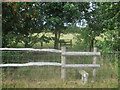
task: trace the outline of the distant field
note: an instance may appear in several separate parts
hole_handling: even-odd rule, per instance
[[[72,39],[72,41],[73,45],[74,45],[76,41],[75,36],[75,34],[61,34],[60,40],[61,39]],[[54,41],[53,40],[48,43],[44,43],[46,42],[43,43],[43,48],[51,48],[52,47],[53,49],[54,45]],[[33,47],[34,48],[42,48],[41,45],[41,43],[40,42],[36,43]],[[52,36],[53,38],[53,34],[51,33],[46,33],[45,36],[50,36],[51,37]],[[19,42],[18,47],[24,47],[24,45],[20,43]],[[38,35],[40,36],[41,37],[43,33]]]
[[[76,41],[75,38],[75,34],[62,34],[60,38],[61,39],[72,39],[72,41],[73,45],[74,45]],[[43,43],[43,47],[49,47],[47,48],[51,47],[54,47],[54,41],[50,41],[50,43]],[[40,43],[36,43],[34,46],[34,48],[39,48],[40,47]],[[48,36],[52,36],[54,35],[50,33],[48,33],[44,35]],[[41,35],[40,34],[40,36],[41,36]]]

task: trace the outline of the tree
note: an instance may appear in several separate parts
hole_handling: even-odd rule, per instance
[[[89,4],[87,3],[76,3],[60,2],[59,3],[57,2],[52,3],[54,2],[50,3],[43,3],[43,7],[44,11],[43,9],[44,12],[43,12],[45,16],[44,16],[45,18],[45,22],[44,20],[46,28],[52,31],[55,36],[54,39],[54,48],[58,48],[59,38],[60,38],[60,34],[66,32],[66,30],[67,26],[72,24],[76,24],[76,23],[81,21],[83,14],[81,12],[85,11],[86,9],[85,5],[86,6]],[[81,7],[82,5],[83,7]]]
[[[25,43],[25,47],[30,47],[31,43],[29,42],[32,40],[30,40],[33,33],[38,33],[42,32],[43,28],[42,27],[43,24],[41,18],[42,18],[40,10],[40,6],[39,8],[38,3],[11,3],[7,2],[9,3],[3,3],[2,7],[3,9],[2,13],[3,15],[3,19],[2,17],[3,21],[2,23],[3,29],[3,40],[2,44],[3,42],[3,47],[9,47],[11,46],[11,42],[12,43],[16,44],[14,45],[15,47],[17,43],[20,42],[20,41]]]
[[[95,37],[100,35],[101,33],[105,33],[110,30],[114,31],[113,32],[113,33],[116,32],[116,33],[118,32],[117,36],[116,37],[112,37],[115,35],[111,35],[111,37],[115,38],[115,40],[117,40],[119,43],[119,32],[120,22],[119,24],[120,20],[119,18],[120,16],[120,12],[119,7],[120,9],[120,3],[118,2],[113,2],[97,3],[94,2],[90,3],[90,8],[86,14],[85,17],[85,19],[87,22],[89,28],[88,30],[92,33],[88,34],[90,35],[89,44],[90,42],[90,51],[91,51],[93,47],[96,43],[97,42],[95,38]],[[115,43],[116,41],[113,42],[116,44],[114,44],[113,49],[116,50],[117,50],[119,46],[118,43]],[[117,30],[117,32],[115,31],[112,30]]]
[[[104,3],[95,3],[98,7],[95,9],[100,13],[97,13],[99,17],[96,19],[98,19],[100,24],[98,24],[102,26],[101,31],[99,36],[101,37],[102,36],[103,40],[104,38],[104,41],[105,42],[101,42],[101,45],[99,41],[98,42],[101,47],[102,44],[103,43],[104,45],[102,46],[105,50],[109,50],[107,51],[111,50],[120,51],[118,50],[119,48],[119,41],[120,43],[119,39],[119,35],[120,19],[118,17],[120,16],[120,12],[119,8],[120,8],[119,4],[120,4],[119,2],[108,2]],[[105,40],[104,37],[102,35],[107,35],[105,36]],[[110,40],[112,41],[109,41]],[[108,48],[110,49],[107,49]]]
[[[99,20],[100,14],[98,13],[100,13],[98,9],[97,10],[98,6],[96,3],[87,3],[89,4],[83,7],[87,7],[83,9],[86,9],[80,14],[83,14],[81,21],[82,23],[80,24],[83,24],[83,27],[80,27],[78,31],[77,39],[79,44],[82,43],[80,44],[84,44],[84,48],[86,45],[86,48],[89,48],[89,51],[92,51],[93,47],[95,43],[95,37],[100,35],[100,34],[102,31],[102,26],[100,18]]]
[[[106,3],[101,3],[99,9],[102,13],[101,17],[103,18],[103,22],[102,23],[105,29],[105,33],[107,29],[108,30],[112,30],[113,32],[113,30],[117,32],[118,32],[116,36],[115,34],[116,38],[115,36],[115,42],[116,42],[113,47],[114,50],[116,51],[120,51],[120,47],[119,49],[120,45],[119,42],[120,44],[120,22],[119,24],[120,20],[119,18],[120,16],[120,8],[119,10],[120,6],[120,2],[108,2]]]
[[[103,25],[100,23],[104,20],[100,18],[101,12],[102,11],[98,10],[99,5],[97,3],[93,2],[91,3],[90,4],[90,10],[89,8],[88,13],[85,14],[87,14],[85,18],[87,22],[88,26],[87,26],[89,34],[89,42],[88,40],[89,45],[89,49],[91,52],[94,46],[96,41],[95,38],[95,37],[101,35],[99,34],[103,32]]]
[[[54,39],[54,48],[58,48],[58,46],[60,35],[63,31],[65,29],[65,25],[63,24],[74,21],[75,16],[71,13],[77,13],[75,5],[72,3],[68,3],[58,2],[60,3],[56,2],[58,3],[54,2],[56,3],[43,3],[44,13],[43,13],[45,16],[45,22],[44,20],[45,24],[47,30],[48,29],[53,32],[54,36],[55,34]],[[68,18],[69,16],[69,20]]]
[[[30,42],[30,36],[32,36],[32,34],[37,32],[38,33],[43,32],[41,31],[47,32],[51,32],[55,35],[54,40],[54,48],[58,48],[59,38],[60,38],[60,34],[65,32],[66,27],[71,24],[76,24],[76,23],[81,21],[82,17],[85,15],[82,13],[86,11],[86,6],[87,8],[89,4],[87,3],[77,3],[59,2],[51,2],[47,3],[43,2],[41,3],[3,3],[3,26],[4,30],[3,32],[4,36],[3,41],[3,46],[9,45],[9,43],[11,43],[6,41],[11,41],[11,39],[9,37],[14,37],[16,36],[12,42],[15,40],[17,40],[14,42],[19,42],[19,40],[20,40],[25,43],[25,47],[30,47],[31,43]],[[10,36],[8,37],[8,33],[10,32],[12,36]],[[23,29],[24,27],[24,31]],[[10,40],[8,40],[9,38]],[[21,38],[23,39],[20,39]]]

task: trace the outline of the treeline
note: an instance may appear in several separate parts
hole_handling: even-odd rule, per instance
[[[33,2],[27,3],[23,2],[19,3],[8,2],[6,3],[2,3],[2,47],[16,47],[18,43],[23,43],[25,47],[31,47],[36,43],[41,41],[48,42],[51,40],[54,40],[54,48],[58,48],[58,45],[61,34],[68,33],[78,33],[77,36],[78,45],[85,45],[83,46],[90,48],[90,52],[94,46],[99,46],[97,47],[103,48],[107,50],[111,50],[120,51],[119,49],[120,45],[119,46],[120,40],[120,18],[119,20],[120,14],[120,2],[108,2],[100,3],[90,2],[92,3],[86,2],[37,2]],[[39,34],[45,32],[43,33],[48,33],[49,32],[54,34],[54,36],[52,37],[45,36],[44,34],[40,37],[39,38]]]

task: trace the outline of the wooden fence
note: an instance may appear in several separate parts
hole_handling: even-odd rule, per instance
[[[70,68],[79,68],[83,67],[86,68],[84,67],[89,68],[93,68],[93,76],[95,79],[96,75],[96,69],[94,68],[100,67],[100,64],[95,63],[97,62],[97,56],[102,54],[99,53],[101,52],[97,52],[97,48],[95,46],[94,51],[95,52],[66,52],[66,47],[62,47],[61,50],[62,50],[61,55],[61,66],[62,64],[61,69],[61,79],[66,80],[66,68],[70,67],[68,68],[72,67]],[[75,55],[79,55],[82,56],[80,55],[85,56],[93,56],[93,64],[66,64],[66,56],[77,56]]]
[[[60,39],[59,44],[60,42],[60,47],[67,46],[72,47],[72,39]]]
[[[40,51],[38,52],[43,51],[50,52],[61,53],[61,63],[53,62],[31,62],[23,64],[0,64],[0,67],[16,67],[31,66],[47,66],[45,65],[49,66],[47,65],[56,66],[61,66],[61,78],[62,80],[66,80],[66,69],[69,68],[84,68],[82,67],[87,68],[93,68],[93,76],[95,79],[96,75],[96,68],[101,66],[99,65],[101,64],[97,64],[97,60],[98,60],[97,56],[101,55],[100,52],[97,52],[97,48],[94,48],[93,52],[66,52],[66,47],[61,47],[61,50],[51,49],[41,49],[25,48],[0,48],[0,51],[5,50],[9,50],[7,51],[12,50],[12,51],[15,50],[13,51],[17,50],[22,51],[20,50],[31,51]],[[93,63],[91,64],[67,64],[66,61],[66,56],[79,56],[77,55],[82,56],[93,56]],[[88,73],[86,73],[86,72],[82,70],[83,71],[79,71],[82,76],[83,76]]]

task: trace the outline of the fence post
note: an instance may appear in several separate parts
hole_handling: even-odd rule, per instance
[[[66,47],[61,47],[61,52],[62,50],[61,56],[61,66],[62,64],[61,69],[61,79],[64,81],[66,78],[66,70],[64,66],[65,66],[66,62],[66,57],[62,55],[63,52],[66,52]]]
[[[97,56],[93,56],[93,64],[96,64],[97,62]],[[96,70],[97,69],[93,68],[93,77],[95,80],[96,76]],[[94,46],[93,52],[97,52],[97,48],[95,47]]]

